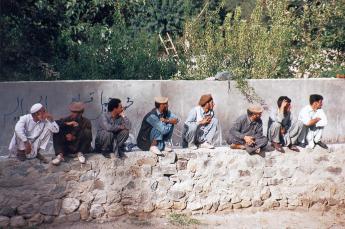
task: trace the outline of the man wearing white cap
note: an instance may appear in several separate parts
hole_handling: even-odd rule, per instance
[[[263,130],[261,116],[263,110],[262,106],[258,105],[251,105],[247,110],[247,114],[240,116],[234,123],[229,132],[229,136],[227,140],[228,143],[232,149],[244,149],[250,154],[256,153],[260,153],[261,149],[265,147],[268,143],[268,139],[263,135]]]
[[[16,153],[18,159],[22,161],[36,157],[45,163],[48,163],[47,159],[38,151],[45,149],[53,133],[59,132],[59,127],[53,119],[52,115],[47,112],[41,103],[36,103],[31,107],[30,112],[32,114],[27,114],[20,117],[19,121],[16,123],[15,128],[14,134],[11,140],[9,148],[10,151]]]
[[[144,118],[137,138],[137,144],[139,148],[145,151],[149,150],[153,153],[160,155],[164,154],[160,151],[170,152],[173,150],[166,146],[165,142],[169,142],[173,134],[174,126],[178,123],[178,119],[176,115],[171,112],[168,108],[168,97],[155,97],[155,108],[148,113]]]

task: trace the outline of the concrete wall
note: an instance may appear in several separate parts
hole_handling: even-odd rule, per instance
[[[87,104],[85,115],[95,123],[100,114],[106,110],[107,102],[110,97],[116,97],[121,99],[123,104],[129,106],[126,112],[133,124],[131,132],[134,139],[137,135],[143,116],[154,107],[153,97],[159,95],[169,96],[169,108],[179,116],[181,120],[176,129],[173,140],[174,144],[179,145],[183,122],[187,116],[190,109],[198,103],[200,95],[212,92],[216,105],[215,109],[216,115],[220,120],[222,133],[218,142],[224,142],[225,136],[233,120],[245,111],[248,104],[245,98],[236,88],[236,83],[232,81],[228,88],[228,82],[222,81],[115,81],[69,81],[47,82],[6,82],[0,83],[0,144],[2,155],[6,150],[13,132],[14,125],[20,116],[27,113],[33,103],[40,102],[45,105],[55,118],[59,118],[69,114],[67,107],[70,102],[78,100],[83,101]],[[324,132],[324,139],[328,142],[345,142],[345,121],[342,117],[345,112],[345,106],[342,106],[342,99],[345,94],[345,81],[341,79],[281,79],[277,80],[250,80],[250,84],[269,106],[276,106],[276,100],[281,95],[287,95],[292,99],[293,113],[297,115],[300,109],[308,103],[309,95],[313,93],[318,93],[324,96],[324,108],[329,120],[329,124]],[[267,123],[267,112],[263,117],[264,122]]]

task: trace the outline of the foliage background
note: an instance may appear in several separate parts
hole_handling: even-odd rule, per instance
[[[302,1],[292,0],[206,0],[202,1],[192,0],[64,0],[57,1],[45,0],[2,0],[0,4],[1,9],[0,22],[0,81],[19,80],[104,79],[203,79],[214,75],[220,71],[229,71],[239,82],[251,78],[325,77],[332,77],[339,73],[344,74],[345,44],[345,0],[306,0]],[[164,53],[164,49],[158,38],[158,34],[167,32],[172,36],[179,55],[178,63]]]

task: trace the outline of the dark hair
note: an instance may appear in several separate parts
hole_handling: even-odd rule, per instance
[[[310,96],[309,101],[311,106],[314,102],[317,102],[324,99],[323,98],[321,95],[317,94],[313,94],[311,95]]]
[[[155,102],[155,108],[158,109],[159,109],[160,105],[160,103]]]
[[[251,115],[255,114],[248,109],[247,110],[247,115],[249,116],[253,116]]]
[[[111,98],[108,103],[108,112],[112,112],[114,108],[118,108],[118,107],[121,102],[121,100],[116,98]]]
[[[280,108],[283,101],[286,100],[287,100],[288,103],[291,103],[291,99],[289,97],[285,96],[280,96],[277,101],[277,104],[279,108]]]

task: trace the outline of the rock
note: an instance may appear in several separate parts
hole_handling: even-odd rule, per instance
[[[172,175],[177,173],[176,164],[168,164],[164,165],[159,165],[158,169],[161,174],[166,175]]]
[[[14,216],[16,214],[16,210],[15,208],[3,206],[3,207],[0,208],[0,215],[10,217]]]
[[[93,170],[91,170],[81,175],[79,181],[82,182],[95,179],[95,174]]]
[[[215,76],[214,75],[214,79],[218,81],[223,81],[230,80],[234,77],[233,76],[230,72],[226,71],[222,71],[224,72],[217,72]]]
[[[121,204],[117,203],[110,205],[107,209],[107,213],[109,217],[116,217],[126,214],[126,212],[124,208]]]
[[[90,216],[93,218],[98,218],[102,216],[103,215],[105,211],[103,207],[101,206],[103,205],[97,204],[93,204],[90,209]]]
[[[218,203],[217,210],[220,211],[228,210],[233,208],[233,204],[230,202],[225,202],[221,203]]]
[[[279,188],[280,187],[274,186],[276,187],[272,187],[270,188],[271,194],[271,198],[275,200],[279,200],[283,199],[283,196]]]
[[[268,199],[269,197],[270,199],[271,194],[270,189],[268,187],[264,187],[261,192],[260,197],[262,201],[263,199],[263,201]]]
[[[176,153],[174,152],[169,152],[165,154],[164,157],[159,157],[159,162],[161,165],[174,164],[176,161]]]
[[[83,220],[87,220],[89,217],[89,204],[85,203],[82,203],[79,208],[80,218]]]
[[[183,191],[177,190],[170,190],[168,193],[170,199],[176,201],[177,201],[185,196],[187,194]]]
[[[25,203],[17,208],[17,211],[19,215],[24,215],[29,218],[35,214],[40,212],[40,205],[37,203]]]
[[[45,223],[49,224],[53,222],[55,218],[55,216],[44,216],[44,223]]]
[[[147,164],[143,164],[145,165],[142,165],[141,170],[142,175],[145,177],[150,177],[152,174],[152,166]]]
[[[96,191],[95,193],[95,197],[93,203],[98,204],[103,204],[107,202],[107,195],[106,191]]]
[[[29,219],[28,222],[29,226],[33,226],[42,224],[43,223],[45,218],[42,214],[38,213],[36,214]]]
[[[264,178],[271,178],[275,176],[276,174],[276,168],[270,167],[266,167],[264,170]]]
[[[155,205],[153,203],[149,202],[145,203],[144,204],[143,211],[146,213],[150,213],[154,211],[155,209]]]
[[[241,203],[237,203],[233,204],[233,209],[241,209],[242,207]]]
[[[337,175],[341,174],[342,170],[340,167],[336,167],[331,166],[327,167],[326,171],[328,171],[330,173]]]
[[[168,200],[163,200],[159,201],[156,205],[156,208],[159,209],[165,209],[163,210],[169,209],[173,206],[173,202]]]
[[[177,210],[184,210],[187,206],[186,202],[184,201],[174,201],[173,204],[172,209]]]
[[[12,218],[11,216],[10,222],[10,226],[15,228],[18,227],[23,227],[27,225],[26,221],[24,220],[23,216],[13,216]]]
[[[249,170],[239,170],[238,173],[239,171],[239,176],[242,177],[246,176],[250,176],[250,174],[251,174]]]
[[[252,205],[251,201],[246,200],[242,200],[241,203],[242,208],[247,208],[251,206],[252,206]]]
[[[47,202],[42,205],[40,209],[40,212],[45,215],[57,216],[59,214],[61,207],[61,200],[56,200],[48,202]]]
[[[67,217],[67,221],[70,222],[76,222],[80,221],[81,217],[81,216],[80,212],[74,212],[66,216]]]
[[[197,154],[195,152],[185,151],[181,151],[183,152],[178,152],[177,155],[178,160],[187,160],[187,161],[191,159],[195,159],[197,158]]]
[[[120,191],[111,191],[109,192],[108,193],[107,198],[108,204],[117,203],[119,203],[121,200],[121,196]]]
[[[81,201],[87,203],[91,203],[94,199],[94,195],[91,193],[88,192],[84,194],[81,196]]]
[[[69,214],[77,210],[80,204],[80,201],[78,199],[72,198],[65,198],[62,203],[62,209],[64,210],[65,214]]]
[[[154,157],[144,157],[146,158],[142,158],[138,160],[137,160],[136,164],[140,166],[145,165],[155,166],[157,163],[157,157],[153,158]]]
[[[9,226],[10,222],[10,218],[9,218],[5,216],[0,216],[0,228],[7,228]]]
[[[176,174],[169,176],[169,180],[174,183],[180,182],[179,178],[178,178],[177,174]]]
[[[294,171],[292,169],[288,168],[281,168],[280,171],[280,176],[284,178],[291,178],[293,175]]]
[[[181,159],[179,160],[178,160],[176,164],[177,164],[177,169],[178,171],[182,170],[186,170],[187,168],[188,161],[185,159]]]
[[[264,203],[265,202],[260,199],[257,200],[253,200],[253,207],[259,207],[263,205]]]
[[[242,199],[237,195],[235,195],[232,199],[231,197],[231,202],[232,204],[236,204],[240,202],[241,202]]]
[[[187,206],[187,209],[193,211],[201,210],[203,207],[201,202],[199,201],[192,201],[194,202],[189,202]]]

